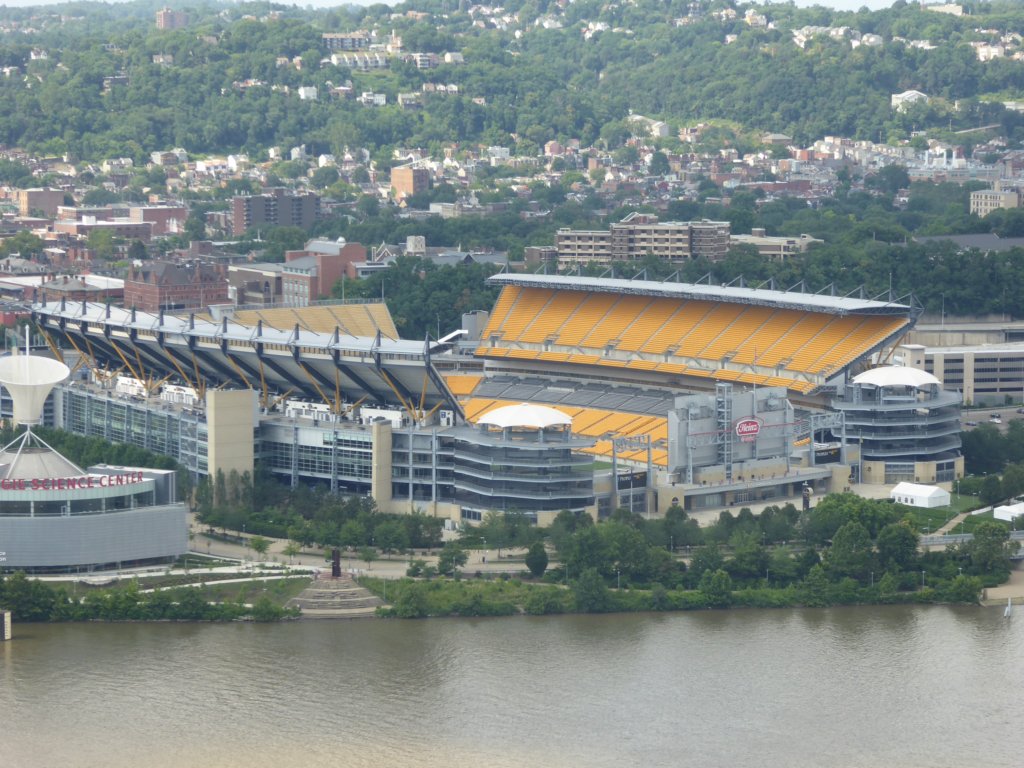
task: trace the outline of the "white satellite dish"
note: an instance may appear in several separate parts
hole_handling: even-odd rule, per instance
[[[55,359],[22,354],[0,358],[0,384],[6,388],[13,400],[13,418],[16,423],[26,425],[40,424],[43,406],[53,388],[70,377],[71,372],[68,366]]]

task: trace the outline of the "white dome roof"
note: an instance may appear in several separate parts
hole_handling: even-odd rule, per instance
[[[510,405],[497,408],[486,413],[478,418],[478,423],[502,428],[523,427],[541,429],[558,425],[571,425],[572,421],[571,417],[556,409],[545,406],[526,403],[515,405]]]
[[[940,381],[931,374],[915,368],[900,366],[885,366],[866,371],[854,377],[853,382],[857,384],[865,384],[878,387],[901,386],[920,388],[932,385],[940,385]]]

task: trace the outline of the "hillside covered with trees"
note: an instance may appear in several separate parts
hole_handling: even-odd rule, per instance
[[[803,145],[826,134],[868,139],[907,138],[917,129],[959,130],[997,122],[1016,140],[1024,120],[1001,103],[1021,96],[1022,64],[1009,55],[983,62],[974,48],[1024,31],[1024,8],[1012,2],[967,2],[965,16],[936,13],[901,0],[885,11],[840,12],[782,4],[757,5],[719,0],[615,3],[585,0],[566,5],[542,0],[511,0],[500,8],[427,0],[319,10],[260,3],[195,2],[182,9],[189,19],[184,29],[160,30],[153,23],[157,2],[91,3],[0,9],[0,96],[8,106],[0,115],[0,144],[45,154],[67,154],[86,159],[128,156],[140,161],[151,151],[179,146],[192,153],[247,152],[256,156],[271,146],[307,145],[311,152],[343,153],[346,147],[370,147],[385,162],[394,146],[429,147],[455,141],[507,146],[529,155],[550,139],[617,146],[629,135],[625,120],[634,111],[678,125],[714,120],[732,121],[750,130],[784,132]],[[365,30],[382,44],[391,34],[401,39],[402,52],[441,55],[437,68],[421,69],[401,57],[385,70],[357,71],[330,60],[323,33]],[[424,83],[452,84],[458,93],[425,93],[421,109],[403,109],[395,103],[400,92],[422,92]],[[366,106],[328,94],[350,80],[355,94],[371,91],[387,95],[386,107]],[[910,89],[925,92],[931,100],[900,113],[890,108],[891,95]],[[298,98],[298,87],[318,87],[321,97],[313,101]]]

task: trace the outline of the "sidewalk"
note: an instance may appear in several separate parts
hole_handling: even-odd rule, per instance
[[[437,566],[439,550],[432,550],[430,554],[423,554],[423,550],[405,554],[392,553],[388,555],[378,552],[378,558],[369,564],[359,558],[359,554],[341,547],[341,567],[344,572],[390,579],[404,578],[410,560],[422,560],[431,565]],[[194,519],[194,515],[189,513],[190,551],[195,554],[249,562],[257,562],[258,556],[248,547],[216,537],[207,536],[205,527]],[[459,570],[465,574],[479,571],[489,573],[518,573],[526,569],[522,560],[526,553],[525,548],[502,548],[500,560],[495,549],[485,550],[467,549],[468,561]],[[291,558],[282,552],[289,545],[289,540],[264,536],[271,544],[263,558],[264,562],[278,562],[284,565],[317,567],[330,574],[331,562],[321,554],[306,551]],[[251,539],[253,535],[246,533],[246,539]]]

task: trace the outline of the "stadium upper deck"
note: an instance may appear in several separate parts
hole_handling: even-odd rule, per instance
[[[713,380],[782,387],[808,395],[850,366],[902,336],[912,326],[917,314],[910,305],[865,299],[730,286],[718,286],[562,276],[500,274],[489,279],[503,287],[475,355],[490,360],[514,360],[593,367],[662,373],[679,387],[680,376],[706,388]]]
[[[445,405],[461,415],[461,408],[431,362],[431,354],[438,348],[435,342],[407,341],[386,337],[396,332],[384,304],[262,310],[216,321],[202,315],[154,314],[95,303],[59,301],[32,305],[33,317],[41,329],[72,346],[96,366],[123,370],[141,382],[176,377],[199,391],[218,386],[244,387],[263,393],[265,401],[294,394],[342,408],[342,401],[399,404],[414,418]]]

